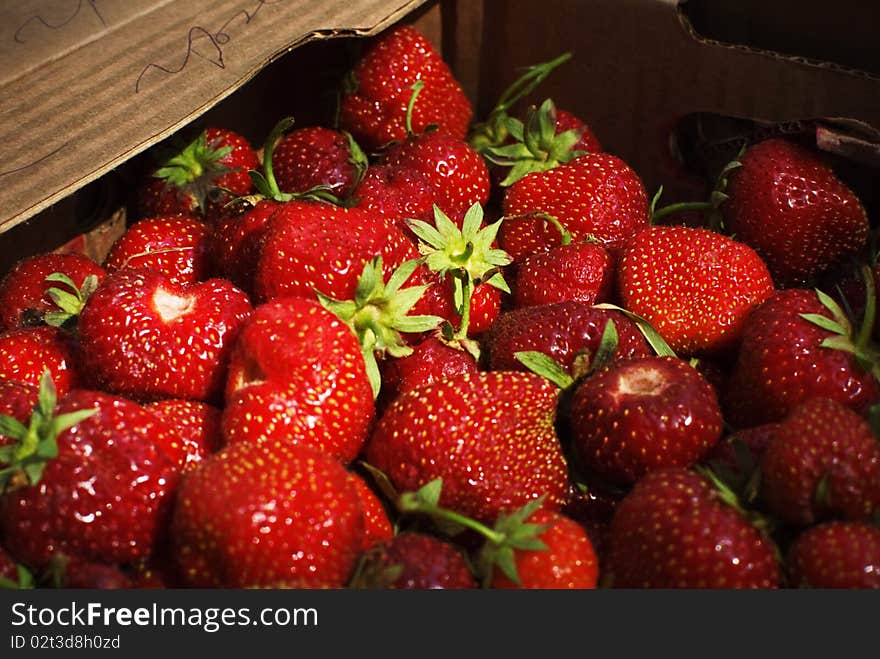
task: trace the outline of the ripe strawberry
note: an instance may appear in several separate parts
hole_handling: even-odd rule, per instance
[[[424,88],[412,110],[411,128],[414,133],[422,133],[429,125],[436,125],[439,131],[460,139],[465,138],[473,113],[471,104],[447,65],[429,41],[414,27],[407,25],[396,25],[377,37],[362,55],[351,72],[350,86],[343,95],[340,110],[340,126],[351,133],[358,142],[372,151],[394,140],[403,140],[407,135],[405,121],[414,83],[420,79],[424,84]]]
[[[384,542],[375,545],[367,551],[352,586],[357,587],[396,589],[470,589],[479,587],[462,551],[449,542],[424,533],[409,531],[403,532]]]
[[[581,156],[546,171],[528,174],[506,189],[503,201],[504,222],[499,233],[499,244],[518,261],[524,256],[561,243],[557,229],[540,215],[552,215],[571,235],[573,241],[592,236],[601,244],[611,248],[621,248],[627,240],[649,224],[648,199],[643,183],[635,172],[618,157],[603,153],[594,153]]]
[[[14,560],[4,548],[0,545],[0,588],[15,587],[19,577],[17,566]]]
[[[49,369],[58,394],[63,395],[80,383],[80,372],[75,344],[71,337],[61,330],[50,326],[25,327],[0,334],[0,378],[37,387],[45,370]]]
[[[651,356],[615,361],[577,384],[570,401],[569,424],[573,434],[574,448],[582,464],[610,481],[623,484],[633,484],[647,473],[665,467],[688,467],[699,461],[720,439],[722,432],[722,414],[713,388],[696,370],[683,360],[665,356]]]
[[[97,562],[74,556],[68,556],[61,554],[55,554],[52,558],[48,569],[50,584],[53,588],[72,589],[84,589],[107,590],[130,589],[134,587],[133,582],[120,566]]]
[[[797,406],[775,430],[774,437],[761,458],[762,496],[773,513],[787,523],[805,526],[826,519],[869,520],[880,508],[880,444],[874,436],[868,423],[854,411],[831,399],[813,398]]]
[[[232,130],[209,126],[186,145],[170,145],[164,152],[156,168],[138,184],[136,195],[136,213],[139,218],[178,214],[215,215],[230,198],[226,190],[234,196],[245,196],[254,189],[247,171],[259,168],[259,160],[256,152],[246,138]]]
[[[393,401],[378,422],[367,444],[365,454],[368,462],[385,473],[398,491],[413,491],[438,478],[443,478],[442,505],[481,521],[494,521],[502,511],[510,511],[545,494],[548,506],[559,508],[566,488],[567,468],[554,427],[558,390],[542,377],[529,373],[481,373],[447,379],[406,392]]]
[[[373,396],[357,338],[338,318],[315,301],[294,297],[260,304],[242,327],[230,359],[222,424],[223,435],[227,444],[281,443],[305,444],[347,462],[355,458],[365,441],[374,413]]]
[[[340,199],[348,198],[368,166],[366,156],[351,136],[346,132],[320,126],[293,129],[282,137],[275,146],[272,155],[272,168],[278,187],[282,192],[299,193],[322,187]]]
[[[152,554],[165,525],[173,493],[177,484],[180,453],[173,430],[152,413],[126,399],[88,390],[73,390],[56,404],[50,381],[44,379],[34,420],[28,424],[36,431],[36,446],[24,440],[25,431],[14,437],[19,443],[15,453],[3,471],[3,494],[0,498],[0,525],[7,548],[20,562],[42,569],[57,552],[91,561],[122,564]]]
[[[366,262],[381,255],[385,264],[391,270],[416,255],[414,247],[400,229],[376,215],[358,208],[344,208],[322,203],[291,201],[281,206],[272,217],[263,238],[255,276],[255,293],[258,300],[265,301],[284,296],[297,295],[313,299],[317,291],[335,299],[353,299],[357,280]]]
[[[38,402],[38,387],[4,379],[0,379],[0,415],[11,417],[23,424],[27,423],[32,411]],[[0,431],[0,446],[6,445],[14,441]]]
[[[616,358],[651,355],[650,348],[635,323],[618,311],[595,308],[578,300],[547,305],[525,307],[502,313],[482,342],[488,356],[488,365],[491,370],[526,370],[525,366],[515,357],[516,353],[524,351],[537,351],[546,354],[568,371],[579,370],[578,363],[585,357],[591,362],[597,352],[608,322],[613,321],[618,338],[618,346],[615,354]]]
[[[178,466],[181,470],[190,469],[209,455],[219,450],[223,442],[221,430],[221,410],[204,402],[184,399],[165,399],[150,403],[145,407],[158,415],[175,430],[178,442],[183,446],[181,451],[183,460]]]
[[[780,581],[780,569],[772,542],[752,525],[741,512],[726,503],[715,489],[699,475],[682,468],[669,468],[651,472],[638,482],[617,506],[611,525],[609,556],[609,570],[614,588],[709,588],[714,589],[777,588]]]
[[[774,293],[773,283],[764,263],[749,246],[708,230],[687,227],[655,226],[639,234],[628,243],[618,266],[618,285],[622,306],[648,320],[677,354],[685,356],[729,350],[738,343],[745,319],[751,311]]]
[[[580,138],[573,146],[573,151],[584,151],[588,153],[595,153],[604,151],[600,141],[585,121],[575,114],[567,110],[556,108],[556,126],[555,133],[558,135],[567,131],[573,130],[580,134]]]
[[[394,529],[382,501],[358,473],[350,472],[350,480],[358,495],[364,518],[364,532],[362,550],[365,551],[377,543],[385,542],[394,537]]]
[[[798,404],[812,397],[831,398],[858,411],[880,399],[880,387],[875,376],[860,364],[871,360],[863,343],[864,336],[851,338],[854,332],[840,308],[827,297],[812,290],[790,289],[779,291],[755,309],[745,322],[739,352],[724,396],[725,418],[736,427],[746,427],[781,420]]]
[[[65,254],[43,253],[20,260],[14,266],[0,281],[0,330],[7,330],[19,327],[41,324],[47,312],[60,311],[58,305],[47,292],[52,286],[52,282],[46,280],[51,274],[62,273],[75,283],[78,288],[87,288],[86,281],[91,275],[95,285],[104,277],[104,269],[88,257],[78,254]]]
[[[418,171],[386,164],[376,164],[370,166],[350,196],[355,202],[356,206],[373,213],[409,232],[404,220],[417,219],[429,222],[433,220],[434,190]]]
[[[835,174],[816,152],[796,143],[781,139],[768,139],[751,146],[740,159],[742,166],[731,172],[727,192],[729,198],[721,206],[728,228],[737,238],[753,247],[766,262],[775,282],[782,287],[800,286],[828,268],[855,254],[866,245],[869,229],[866,212],[857,196]]]
[[[353,569],[363,543],[364,521],[358,495],[345,468],[336,460],[305,446],[289,443],[236,443],[211,456],[185,475],[180,484],[170,532],[172,557],[186,586],[238,588],[269,586],[292,581],[303,587],[343,587]]]
[[[608,250],[596,243],[586,241],[564,244],[552,247],[545,252],[540,252],[526,256],[517,264],[515,278],[512,284],[514,307],[534,306],[576,300],[589,304],[608,301],[611,296],[614,277],[614,262]]]
[[[802,532],[794,541],[788,552],[788,570],[790,586],[799,588],[848,589],[880,589],[880,528],[866,523],[837,521],[816,525]]]
[[[226,280],[214,279],[191,285],[175,285],[159,271],[126,269],[108,276],[89,299],[81,314],[78,326],[83,358],[82,369],[99,385],[109,391],[141,400],[153,400],[165,397],[188,398],[209,401],[218,400],[222,395],[229,353],[240,327],[253,310],[246,295]]]
[[[455,329],[461,330],[463,317],[455,303],[455,279],[445,275],[432,273],[427,267],[420,267],[412,279],[428,286],[413,308],[413,313],[437,316],[448,322]],[[469,303],[469,312],[465,334],[471,337],[475,337],[489,330],[502,310],[502,290],[487,282],[482,282],[473,287]]]
[[[278,202],[263,199],[252,205],[248,205],[238,213],[229,213],[218,219],[208,239],[210,255],[218,275],[228,279],[248,294],[253,295],[254,287],[254,279],[262,237],[272,216],[278,208]]]
[[[210,264],[207,240],[209,228],[203,221],[194,218],[181,216],[157,216],[139,220],[131,226],[112,244],[103,266],[109,274],[125,268],[150,268],[163,273],[173,282],[178,284],[193,283],[207,279],[210,273]]]

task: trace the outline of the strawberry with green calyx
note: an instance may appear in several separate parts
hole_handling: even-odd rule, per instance
[[[319,302],[349,326],[358,338],[374,397],[378,395],[381,385],[381,376],[375,354],[403,357],[412,353],[412,348],[404,342],[401,332],[410,333],[422,333],[437,328],[442,321],[439,316],[419,315],[408,315],[428,286],[402,287],[420,264],[420,259],[415,259],[405,262],[392,273],[387,282],[383,281],[382,257],[377,257],[365,265],[358,281],[353,300],[339,301],[317,291]]]
[[[316,189],[324,189],[340,198],[347,198],[363,176],[368,166],[367,156],[349,133],[322,126],[308,126],[295,129],[282,136],[272,147],[272,163],[271,168],[278,186],[284,193],[301,193]]]
[[[455,307],[462,319],[452,338],[462,340],[467,338],[471,309],[471,299],[476,286],[484,282],[502,291],[511,293],[500,269],[511,263],[512,259],[507,253],[492,247],[502,220],[481,228],[484,213],[478,204],[474,204],[467,212],[460,230],[439,208],[435,207],[435,227],[418,219],[407,223],[420,240],[419,251],[424,255],[426,264],[431,271],[444,276],[449,275],[453,281],[453,299]]]
[[[0,590],[29,590],[35,588],[35,583],[34,576],[28,568],[15,562],[4,549],[0,545]]]
[[[46,289],[46,294],[59,309],[47,311],[43,318],[46,324],[56,327],[70,328],[76,321],[86,302],[97,287],[100,281],[97,275],[87,275],[79,287],[66,273],[56,272],[46,277],[46,282],[57,282],[65,287],[53,286]]]

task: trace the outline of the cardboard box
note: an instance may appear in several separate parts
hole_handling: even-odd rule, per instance
[[[832,58],[834,43],[850,44],[840,57],[818,61],[806,33],[801,41],[789,30],[758,28],[722,3],[676,0],[348,0],[269,2],[260,0],[134,0],[124,3],[68,3],[57,0],[32,0],[0,8],[4,35],[0,42],[0,133],[0,273],[16,258],[41,249],[57,249],[93,226],[106,228],[109,218],[119,223],[120,188],[142,152],[189,123],[210,121],[239,130],[258,144],[278,117],[291,113],[304,123],[311,119],[310,110],[332,104],[332,87],[353,60],[363,39],[400,20],[416,21],[443,52],[482,117],[522,67],[571,51],[573,59],[548,78],[531,101],[548,97],[586,119],[605,147],[634,166],[652,192],[662,183],[667,202],[703,193],[706,170],[754,136],[795,131],[815,136],[820,146],[864,163],[858,171],[868,183],[875,178],[880,140],[880,77],[861,51],[841,36],[827,35],[820,54]],[[838,17],[822,26],[864,25],[876,9],[840,5],[854,15],[848,23]],[[703,29],[724,28],[714,37],[698,34],[688,15]],[[774,35],[787,34],[779,53],[772,49]],[[818,7],[821,3],[801,2],[800,8]]]

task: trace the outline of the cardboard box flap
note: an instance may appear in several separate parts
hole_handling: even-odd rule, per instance
[[[0,135],[0,232],[11,228],[169,135],[243,85],[272,60],[308,40],[347,35],[369,35],[377,33],[424,4],[425,0],[338,0],[274,2],[269,0],[129,0],[123,4],[89,1],[31,0],[5,4],[0,13],[3,33],[0,48]]]

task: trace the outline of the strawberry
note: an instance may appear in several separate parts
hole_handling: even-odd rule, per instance
[[[38,387],[4,379],[0,379],[0,415],[11,417],[22,423],[27,423],[32,411],[38,402]],[[12,439],[4,435],[0,429],[0,446],[11,443]]]
[[[321,186],[341,199],[349,196],[362,176],[367,166],[366,156],[351,136],[346,132],[320,126],[296,128],[283,136],[275,145],[272,155],[272,168],[279,189],[284,192],[305,192]]]
[[[577,384],[570,401],[569,424],[573,434],[574,448],[582,464],[610,481],[626,485],[634,483],[650,472],[665,467],[688,467],[699,461],[720,439],[722,432],[722,414],[712,386],[686,361],[666,356],[649,356],[615,361]]]
[[[375,545],[367,551],[359,568],[359,573],[352,582],[352,587],[364,587],[394,589],[471,589],[479,586],[462,551],[449,542],[424,533],[409,531],[401,533],[386,541]]]
[[[73,556],[68,556],[61,554],[55,554],[52,558],[48,569],[50,584],[53,588],[70,589],[85,589],[104,590],[127,589],[133,588],[132,580],[119,566],[92,561]]]
[[[86,256],[78,254],[65,254],[43,253],[22,259],[0,280],[0,330],[5,330],[42,323],[47,312],[60,312],[57,303],[47,291],[52,287],[52,282],[46,279],[58,272],[74,282],[77,289],[93,289],[105,274],[103,268]]]
[[[558,108],[556,110],[556,123],[555,134],[559,135],[567,131],[573,130],[580,134],[580,139],[573,145],[572,150],[590,153],[602,152],[603,149],[600,141],[585,121],[572,112]]]
[[[880,444],[874,436],[869,425],[860,415],[832,399],[813,398],[797,406],[777,427],[772,440],[760,459],[762,496],[773,513],[788,524],[807,526],[826,519],[868,520],[880,510]]]
[[[235,196],[247,195],[253,190],[248,171],[259,168],[259,160],[256,152],[246,138],[232,130],[209,126],[187,144],[174,144],[165,149],[157,149],[157,153],[163,152],[157,167],[138,184],[136,192],[136,213],[139,218],[176,214],[215,215],[230,198],[229,193]]]
[[[639,481],[617,506],[610,529],[609,568],[612,586],[616,588],[659,588],[764,589],[777,588],[780,582],[780,570],[773,543],[747,520],[744,514],[724,501],[721,494],[699,475],[682,468],[672,467],[651,472]]]
[[[366,440],[374,412],[373,395],[357,339],[347,326],[316,301],[293,297],[260,304],[242,327],[230,359],[221,429],[227,444],[283,443],[305,444],[347,462],[355,457]]]
[[[820,524],[803,531],[795,540],[789,550],[787,560],[790,586],[799,588],[846,589],[880,589],[880,528],[866,523],[837,521]]]
[[[218,275],[228,279],[234,284],[252,296],[254,289],[254,279],[262,237],[272,216],[278,208],[278,202],[264,199],[252,205],[248,204],[239,213],[228,213],[217,220],[208,238],[209,252]]]
[[[442,505],[481,521],[493,521],[502,512],[511,510],[546,494],[548,506],[559,508],[566,488],[567,468],[554,427],[558,390],[541,377],[530,373],[480,373],[447,379],[406,392],[395,399],[378,422],[366,446],[365,455],[368,462],[385,473],[398,491],[415,490],[438,478],[443,478]]]
[[[791,141],[775,138],[765,140],[749,147],[739,160],[742,165],[731,172],[727,190],[728,198],[721,206],[727,227],[740,240],[753,247],[766,262],[775,282],[782,287],[800,286],[825,270],[861,250],[867,243],[869,224],[865,209],[858,198],[815,151]]]
[[[175,285],[159,271],[127,269],[108,276],[86,303],[78,325],[83,357],[82,367],[103,389],[140,400],[153,400],[165,397],[189,398],[208,401],[217,400],[222,396],[229,353],[241,325],[253,310],[246,295],[226,280],[214,279],[192,285]]]
[[[6,433],[19,444],[6,447],[15,451],[0,458],[8,466],[1,471],[4,494],[0,498],[0,524],[7,548],[20,561],[41,569],[59,552],[86,560],[106,563],[129,562],[152,554],[164,529],[172,497],[177,483],[180,454],[174,431],[153,414],[130,400],[95,391],[73,390],[56,403],[51,381],[43,378],[38,405],[27,428],[13,423]],[[28,428],[34,433],[27,440]]]
[[[0,588],[15,587],[19,575],[16,563],[6,550],[0,545]]]
[[[453,329],[458,329],[460,335],[476,337],[489,330],[501,312],[502,304],[502,290],[487,281],[480,283],[473,287],[468,307],[468,316],[465,332],[461,332],[463,317],[463,307],[456,306],[455,297],[456,278],[441,274],[431,273],[428,267],[424,266],[418,269],[413,279],[428,286],[413,308],[413,313],[436,316],[448,322]]]
[[[175,284],[194,283],[208,278],[210,267],[207,239],[209,228],[205,223],[194,218],[179,216],[157,216],[139,220],[131,226],[113,243],[104,262],[105,270],[110,273],[126,268],[149,268],[162,272]]]
[[[552,215],[577,241],[592,235],[599,243],[611,248],[621,248],[627,240],[649,224],[648,199],[643,183],[636,173],[620,158],[606,153],[594,153],[581,156],[546,171],[530,173],[506,188],[502,205],[505,219],[498,236],[501,247],[518,260],[527,255],[560,243],[558,230],[541,215]]]
[[[362,547],[364,552],[375,544],[391,540],[394,536],[394,529],[383,502],[358,473],[350,472],[350,480],[358,495],[364,518],[364,533]]]
[[[590,304],[607,301],[611,296],[614,277],[614,262],[608,250],[596,243],[584,241],[583,242],[567,243],[552,247],[546,251],[528,255],[517,264],[515,277],[511,286],[514,296],[513,307],[534,306],[574,300]]]
[[[180,484],[170,532],[172,556],[180,576],[187,586],[238,588],[269,586],[292,582],[301,587],[342,587],[351,574],[363,543],[364,521],[358,495],[345,468],[336,459],[305,446],[291,443],[236,443],[221,450],[184,475]]]
[[[376,163],[369,167],[353,192],[351,196],[356,206],[376,214],[388,221],[396,224],[402,229],[408,231],[405,219],[417,219],[429,222],[433,220],[434,190],[417,170]]]
[[[747,427],[781,420],[798,404],[814,397],[831,398],[858,411],[880,399],[880,386],[871,371],[872,354],[864,330],[855,338],[853,328],[843,312],[828,296],[816,291],[801,289],[788,289],[777,292],[754,310],[745,322],[740,346],[724,399],[725,418],[736,427]]]
[[[177,465],[182,470],[191,469],[196,464],[218,450],[222,444],[221,421],[221,410],[204,402],[184,399],[164,399],[150,403],[145,407],[158,415],[175,430],[178,440],[182,445],[183,462]]]
[[[415,28],[409,25],[396,25],[375,38],[354,66],[340,105],[339,126],[352,134],[356,140],[370,150],[374,150],[394,140],[401,141],[407,136],[405,121],[414,83],[419,80],[425,85],[412,111],[411,127],[413,132],[422,133],[429,125],[437,125],[438,131],[460,139],[465,138],[473,113],[471,103],[447,65],[429,41]]]
[[[735,347],[741,335],[744,321],[750,312],[774,292],[773,284],[765,264],[749,246],[708,230],[686,227],[656,226],[640,233],[628,243],[618,266],[618,287],[622,305],[650,322],[676,353],[682,356],[719,352]]]
[[[0,378],[38,387],[44,371],[49,370],[59,395],[63,395],[80,383],[80,372],[75,344],[69,335],[57,328],[49,326],[21,328],[0,334]]]

